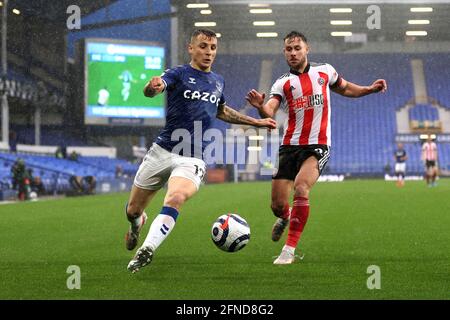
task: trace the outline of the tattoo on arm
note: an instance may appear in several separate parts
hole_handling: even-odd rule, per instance
[[[255,123],[255,119],[246,115],[242,114],[226,105],[221,105],[218,110],[217,117],[218,118],[226,122],[234,124],[239,124],[254,125]]]

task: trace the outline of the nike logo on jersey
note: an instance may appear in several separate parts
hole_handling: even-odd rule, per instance
[[[216,104],[218,107],[219,99],[217,96],[213,95],[208,92],[202,92],[189,90],[185,90],[183,94],[185,99],[195,100],[199,100],[212,103],[212,104]]]

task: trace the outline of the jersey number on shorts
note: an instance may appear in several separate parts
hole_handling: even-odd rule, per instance
[[[205,170],[204,169],[199,167],[198,165],[194,165],[196,169],[195,174],[196,175],[198,175],[199,176],[202,181],[205,174]]]

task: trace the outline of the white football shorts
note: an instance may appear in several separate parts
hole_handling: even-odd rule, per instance
[[[395,166],[395,172],[403,172],[404,174],[406,167],[406,163],[402,162],[404,163],[396,163]]]
[[[182,177],[190,180],[194,183],[198,190],[206,172],[206,165],[204,161],[200,159],[190,157],[186,157],[171,153],[155,143],[154,143],[145,156],[136,174],[134,181],[134,185],[140,188],[150,190],[160,190],[171,177]]]

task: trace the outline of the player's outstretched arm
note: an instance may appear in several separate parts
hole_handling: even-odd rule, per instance
[[[249,103],[257,109],[262,119],[263,118],[273,118],[280,105],[280,101],[276,98],[270,98],[264,105],[265,93],[261,93],[254,89],[248,92],[246,99]]]
[[[363,96],[374,93],[382,92],[382,93],[386,92],[387,88],[387,82],[383,79],[379,79],[375,81],[369,86],[360,86],[351,82],[342,79],[339,85],[331,89],[335,92],[343,96],[354,98],[362,97]]]
[[[257,127],[265,127],[271,129],[275,129],[277,126],[276,121],[270,118],[258,119],[242,114],[235,110],[224,104],[225,105],[219,105],[217,114],[217,118],[223,121],[234,124],[238,124],[251,125]]]
[[[146,85],[144,88],[143,92],[145,96],[151,98],[155,96],[163,91],[165,87],[164,83],[161,77],[153,77]]]

